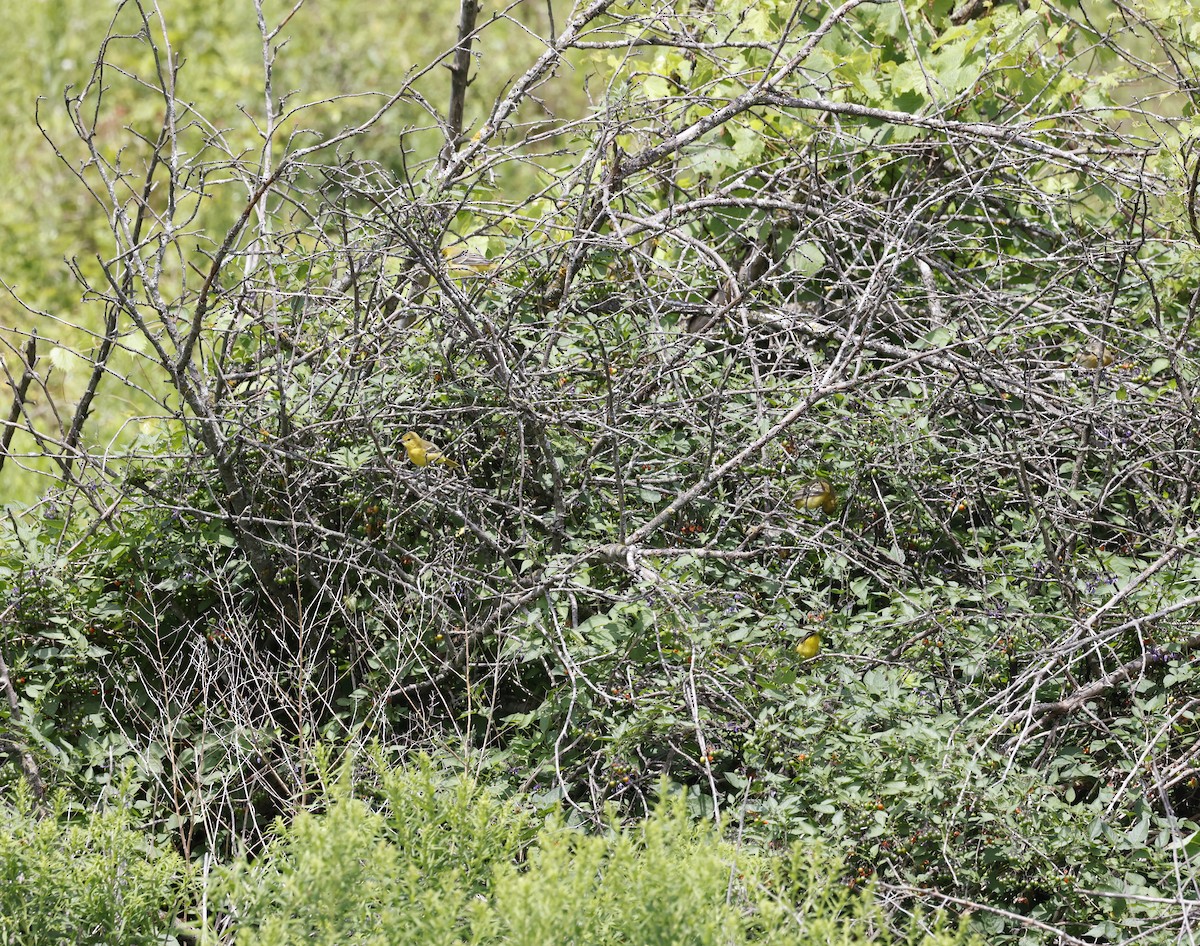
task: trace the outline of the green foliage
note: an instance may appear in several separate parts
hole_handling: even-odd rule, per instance
[[[1102,762],[1100,745],[1061,745],[1045,767],[1013,770],[1004,743],[994,740],[990,720],[960,719],[937,676],[917,672],[855,671],[832,665],[839,659],[833,654],[811,671],[817,679],[777,687],[777,702],[764,706],[755,734],[745,747],[746,764],[766,787],[749,812],[748,832],[763,839],[816,839],[842,855],[857,879],[900,877],[925,889],[967,888],[978,902],[1013,905],[1018,912],[1080,935],[1119,916],[1127,926],[1162,921],[1171,913],[1161,905],[1125,901],[1120,894],[1162,890],[1173,861],[1198,828],[1194,820],[1174,825],[1154,804],[1146,783],[1104,782],[1102,772],[1125,767],[1119,744],[1131,745],[1142,738],[1131,726],[1106,745],[1115,753]],[[978,930],[991,937],[1013,932],[1004,918],[981,913],[973,918]],[[1139,880],[1129,877],[1130,857],[1139,865]],[[733,782],[745,791],[744,777]]]
[[[222,907],[221,925],[230,928],[232,942],[262,946],[297,944],[477,944],[614,943],[764,944],[963,943],[937,923],[894,936],[880,933],[883,919],[870,899],[847,893],[823,858],[807,856],[797,847],[777,869],[756,855],[734,850],[688,818],[682,807],[665,805],[642,824],[588,836],[554,821],[534,833],[530,816],[461,780],[442,783],[429,766],[384,774],[373,804],[354,797],[346,783],[334,790],[323,814],[301,814],[256,863],[229,868],[209,891],[210,902]]]
[[[52,946],[66,942],[118,946],[143,946],[176,942],[171,936],[174,916],[188,890],[186,865],[176,854],[154,848],[132,823],[128,813],[117,807],[102,813],[69,813],[62,804],[47,818],[37,816],[25,797],[18,796],[16,805],[0,803],[0,943],[24,946]]]
[[[170,812],[169,828],[189,855],[260,843],[273,819],[308,803],[312,746],[324,738],[453,749],[490,778],[564,807],[575,826],[651,816],[665,779],[692,811],[766,850],[820,839],[849,886],[876,881],[915,903],[936,890],[990,906],[973,919],[991,940],[1139,935],[1185,919],[1170,898],[1195,862],[1200,803],[1194,768],[1197,536],[1194,288],[1186,123],[1168,121],[1166,72],[1146,76],[1143,62],[1200,60],[1187,31],[1157,30],[1166,6],[1138,4],[1112,33],[1078,25],[1072,11],[997,3],[957,22],[951,3],[865,4],[817,19],[788,3],[715,3],[703,16],[645,19],[637,5],[591,24],[584,53],[601,55],[594,112],[544,124],[537,97],[442,152],[423,84],[339,152],[236,158],[257,134],[240,125],[226,154],[197,124],[171,134],[191,163],[179,218],[157,205],[139,241],[114,233],[128,299],[110,297],[124,351],[153,381],[137,391],[160,402],[132,448],[89,457],[36,525],[23,521],[3,549],[10,663],[28,743],[82,786],[102,786],[112,758],[140,760],[137,803]],[[545,938],[551,921],[616,937],[610,915],[649,942],[664,928],[694,937],[758,935],[739,913],[674,911],[653,834],[668,823],[684,860],[711,843],[657,814],[640,836],[587,840],[555,828],[535,842],[488,801],[453,793],[441,801],[400,775],[375,806],[336,793],[325,816],[301,816],[263,862],[230,875],[231,908],[248,936],[285,943],[309,936]],[[372,91],[384,71],[367,33],[330,27],[332,5],[289,23],[298,50],[349,49]],[[238,234],[208,296],[195,289],[262,159],[281,161],[258,228]],[[157,110],[145,36],[113,44],[137,127]],[[184,17],[179,28],[200,62],[220,63],[225,20]],[[396,444],[408,429],[435,440],[462,468],[414,467]],[[796,502],[814,476],[832,481],[840,502],[826,513]],[[375,100],[328,100],[327,134]],[[701,861],[697,904],[719,901],[716,861]],[[394,788],[430,803],[447,834],[431,832]],[[1119,86],[1134,76],[1160,113],[1129,107]],[[477,271],[444,263],[459,242],[489,258]],[[206,311],[195,347],[170,334]],[[817,630],[823,653],[803,662],[794,648]],[[589,894],[588,878],[611,868],[615,883]],[[214,125],[231,122],[230,98],[217,96]],[[748,881],[739,903],[770,914]],[[415,863],[443,886],[424,887],[406,873]],[[1154,55],[1125,51],[1156,36]]]
[[[199,8],[186,0],[165,0],[144,16],[136,4],[97,4],[79,0],[51,0],[14,7],[0,45],[0,126],[4,129],[7,159],[0,168],[0,241],[7,249],[0,276],[16,294],[0,293],[0,359],[18,375],[17,356],[31,330],[39,332],[40,369],[48,384],[32,413],[36,430],[54,437],[88,383],[104,320],[104,305],[80,287],[77,275],[103,282],[98,260],[112,260],[111,232],[105,207],[71,172],[88,158],[75,139],[65,98],[82,95],[82,122],[102,100],[87,84],[97,61],[99,42],[110,22],[123,37],[106,45],[104,83],[115,110],[90,131],[103,155],[122,154],[132,190],[140,192],[162,115],[162,97],[143,83],[117,74],[154,74],[156,62],[142,41],[143,30],[166,46],[180,67],[175,88],[186,102],[179,125],[189,148],[216,163],[261,146],[263,53],[253,9],[237,0],[211,0]],[[446,101],[446,71],[437,68],[413,79],[414,67],[444,55],[455,37],[457,2],[412,0],[395,9],[339,0],[314,5],[273,38],[275,92],[288,100],[274,138],[311,142],[365,118],[378,107],[378,91],[390,93],[410,80],[428,101]],[[131,416],[145,417],[164,390],[161,373],[145,370],[146,341],[132,338],[113,360],[122,381],[100,385],[86,442],[132,444],[142,425],[126,423]],[[480,59],[466,118],[473,126],[523,62],[542,48],[534,35],[547,28],[545,5],[520,9],[493,22],[479,42]],[[379,137],[358,143],[358,154],[400,172],[405,160],[395,144],[399,138],[428,156],[441,142],[422,105],[407,99],[381,122]],[[5,502],[33,503],[62,472],[40,452],[35,438],[18,432],[12,447],[29,471],[5,470]],[[188,229],[202,247],[219,241],[241,212],[250,191],[242,180],[199,201]],[[583,94],[576,84],[558,79],[542,87],[545,107],[579,109]],[[527,169],[517,169],[503,182],[524,191],[536,187]],[[267,20],[284,16],[291,5],[266,3]]]

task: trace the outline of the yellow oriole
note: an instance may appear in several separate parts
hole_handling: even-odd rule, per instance
[[[837,496],[830,482],[823,478],[817,478],[804,485],[794,502],[797,508],[812,510],[820,508],[827,514],[832,515],[836,509],[837,503]]]
[[[431,463],[445,465],[453,469],[459,468],[459,464],[449,459],[432,443],[424,439],[414,432],[410,431],[404,434],[401,439],[401,443],[404,447],[410,460],[415,464],[423,467]]]
[[[805,660],[810,660],[818,655],[821,645],[821,639],[818,633],[814,632],[803,639],[795,648],[796,652]]]

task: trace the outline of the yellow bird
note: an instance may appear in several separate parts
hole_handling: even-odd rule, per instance
[[[443,248],[442,253],[450,272],[486,272],[492,269],[497,265],[497,261],[489,258],[462,245]]]
[[[820,508],[827,514],[832,515],[836,509],[837,503],[837,496],[830,482],[823,478],[817,478],[805,484],[794,501],[797,508],[812,510]]]
[[[1109,349],[1094,339],[1086,348],[1077,355],[1077,361],[1084,369],[1093,370],[1111,365],[1114,361],[1114,357]]]
[[[814,632],[803,639],[795,648],[797,653],[805,660],[813,659],[819,653],[821,645],[821,639],[818,633]]]
[[[453,469],[459,469],[459,464],[449,459],[432,443],[424,439],[414,432],[410,431],[401,436],[401,443],[404,447],[410,460],[415,464],[423,467],[431,463],[445,465]]]

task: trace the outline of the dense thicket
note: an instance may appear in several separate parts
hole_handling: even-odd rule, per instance
[[[267,68],[265,106],[251,112],[266,144],[245,152],[194,107],[157,18],[126,4],[92,83],[67,100],[77,138],[56,142],[112,222],[112,245],[87,292],[105,306],[89,391],[133,380],[160,407],[115,448],[88,444],[89,393],[47,433],[21,397],[9,425],[37,431],[63,482],[40,516],[16,523],[7,552],[9,678],[29,767],[86,784],[127,764],[187,855],[260,841],[272,818],[305,803],[315,744],[328,740],[439,748],[463,766],[598,825],[607,802],[628,816],[647,814],[663,777],[684,789],[695,814],[764,847],[817,838],[843,855],[849,884],[874,876],[893,902],[977,907],[974,922],[989,935],[1076,942],[1181,936],[1189,929],[1199,800],[1195,751],[1196,384],[1192,111],[1195,19],[1161,3],[1132,7],[921,3],[593,3],[551,16],[540,52],[490,101],[470,85],[473,43],[507,15],[463,2],[445,109],[407,82],[350,103],[283,98]],[[149,96],[166,119],[125,131],[119,150],[96,132],[118,108]],[[538,90],[574,63],[588,107],[551,111]],[[427,115],[379,148],[391,108]],[[401,444],[409,431],[435,442],[448,464]],[[277,40],[264,16],[263,47],[270,68]]]

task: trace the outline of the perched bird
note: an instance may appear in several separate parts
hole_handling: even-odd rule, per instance
[[[796,647],[796,651],[805,661],[816,657],[819,652],[821,645],[821,638],[815,631],[803,639]]]
[[[497,262],[460,244],[444,248],[442,254],[451,272],[463,272],[467,271],[486,272],[494,268]]]
[[[833,514],[837,505],[837,496],[832,486],[828,480],[823,478],[817,478],[806,483],[794,500],[794,504],[798,508],[812,510],[820,508],[827,514]]]
[[[1111,365],[1114,361],[1114,357],[1109,349],[1098,341],[1092,340],[1085,349],[1078,353],[1077,361],[1084,369],[1093,370]]]
[[[459,464],[449,459],[432,443],[424,439],[414,432],[410,431],[401,436],[401,443],[404,447],[410,460],[415,464],[423,467],[431,463],[445,465],[453,469],[459,469]]]

